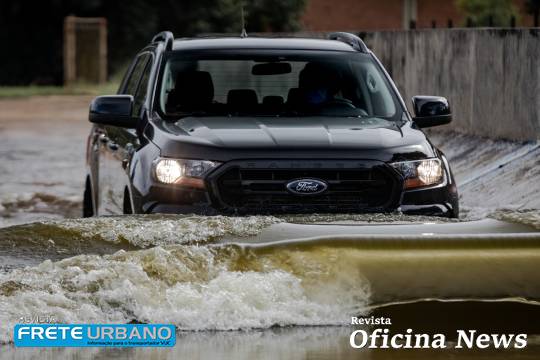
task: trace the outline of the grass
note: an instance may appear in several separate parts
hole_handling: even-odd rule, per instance
[[[69,95],[87,95],[92,96],[116,94],[119,86],[128,67],[129,63],[126,63],[118,68],[109,78],[108,82],[101,84],[94,84],[83,82],[79,82],[69,86],[56,86],[40,85],[18,86],[0,86],[0,99],[5,98],[21,98],[33,96]]]
[[[98,96],[96,95],[114,94],[117,92],[118,84],[117,80],[101,84],[95,84],[81,83],[68,86],[38,86],[34,85],[26,86],[0,86],[0,98],[11,98],[35,96],[64,95],[91,95]]]

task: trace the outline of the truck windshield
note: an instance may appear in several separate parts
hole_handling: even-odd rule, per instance
[[[182,52],[170,52],[165,54],[158,84],[158,109],[167,118],[176,118],[184,116],[319,116],[382,118],[388,120],[400,120],[401,112],[397,100],[386,79],[373,59],[367,54],[327,51],[308,51],[282,52],[257,50],[257,51],[238,50],[233,53],[220,51],[190,53]]]

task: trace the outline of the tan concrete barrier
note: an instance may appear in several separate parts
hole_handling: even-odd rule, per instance
[[[447,97],[451,103],[455,119],[448,129],[479,136],[524,141],[540,139],[540,29],[447,29],[407,31],[390,31],[362,33],[361,37],[381,60],[396,82],[409,107],[412,95],[438,95]]]

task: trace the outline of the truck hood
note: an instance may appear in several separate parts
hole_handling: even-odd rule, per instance
[[[161,121],[153,132],[156,136],[154,141],[162,151],[162,156],[179,156],[177,153],[192,147],[209,149],[214,148],[230,153],[235,151],[272,154],[294,151],[301,152],[317,151],[319,153],[326,151],[330,154],[335,152],[370,150],[379,151],[384,149],[405,148],[404,152],[429,152],[428,146],[425,136],[422,132],[407,126],[400,128],[393,122],[378,118],[346,118],[318,117],[279,118],[275,117],[186,117],[174,123]],[[162,138],[156,133],[162,133]]]
[[[294,148],[304,147],[327,148],[372,148],[391,147],[404,144],[404,139],[400,130],[394,123],[383,119],[373,118],[369,119],[357,118],[303,117],[298,118],[254,117],[214,117],[198,118],[190,117],[177,121],[170,130],[181,137],[187,136],[205,142],[210,145],[226,148]],[[408,139],[414,142],[419,139]]]

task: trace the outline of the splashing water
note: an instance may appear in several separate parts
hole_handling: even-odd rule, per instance
[[[0,276],[0,341],[9,341],[12,327],[21,316],[40,313],[54,314],[59,321],[71,323],[90,322],[152,322],[173,323],[181,329],[194,330],[228,330],[293,325],[326,325],[345,324],[350,316],[364,311],[370,296],[369,283],[358,273],[340,273],[339,259],[335,258],[326,263],[313,259],[306,261],[290,258],[291,262],[281,263],[283,254],[260,258],[253,252],[244,250],[237,246],[221,246],[213,248],[197,246],[174,245],[135,251],[120,251],[112,255],[81,255],[56,262],[46,261],[34,268],[18,269]]]

